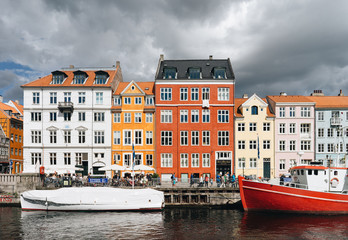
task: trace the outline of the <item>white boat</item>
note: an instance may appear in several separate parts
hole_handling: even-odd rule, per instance
[[[21,204],[22,210],[57,211],[138,211],[161,210],[164,206],[164,194],[163,192],[148,188],[144,189],[128,189],[104,187],[84,187],[80,188],[62,188],[55,190],[35,190],[27,191],[21,194]]]

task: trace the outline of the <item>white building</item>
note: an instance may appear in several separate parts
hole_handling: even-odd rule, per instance
[[[111,165],[111,117],[112,95],[113,91],[122,79],[122,73],[118,61],[115,67],[109,68],[87,69],[70,67],[70,68],[60,70],[22,86],[24,93],[24,172],[38,172],[39,166],[45,166],[45,173],[56,172],[60,173],[71,172],[79,172],[86,176],[89,172],[93,175],[104,175],[104,172],[98,171],[99,167]]]

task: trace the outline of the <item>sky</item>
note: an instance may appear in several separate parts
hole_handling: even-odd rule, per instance
[[[213,55],[214,59],[230,59],[236,77],[235,96],[240,98],[245,93],[251,96],[254,92],[261,97],[285,92],[289,95],[309,95],[315,90],[322,90],[327,95],[336,96],[342,88],[344,94],[348,96],[348,1],[342,0],[329,1],[325,0],[264,0],[260,1],[184,0],[73,0],[30,0],[1,0],[0,17],[0,92],[5,100],[23,100],[21,85],[47,75],[56,70],[73,65],[77,67],[111,67],[120,60],[124,81],[154,81],[155,75],[160,54],[164,54],[164,59],[208,59],[209,55]]]

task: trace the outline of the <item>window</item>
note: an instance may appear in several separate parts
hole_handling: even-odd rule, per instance
[[[229,110],[218,110],[218,123],[228,123],[229,121]]]
[[[194,123],[198,123],[199,121],[199,110],[191,110],[191,122]]]
[[[324,144],[318,144],[318,152],[322,152],[320,153],[324,152]]]
[[[249,161],[249,167],[252,168],[257,168],[257,162],[256,158],[250,158]]]
[[[218,131],[218,145],[221,146],[228,146],[229,144],[229,131]]]
[[[40,92],[34,92],[32,93],[33,95],[33,104],[40,104]]]
[[[294,123],[290,123],[289,126],[289,133],[292,134],[296,133],[296,124]]]
[[[134,140],[134,144],[136,145],[140,145],[144,144],[142,142],[142,130],[135,130],[134,133],[135,135]]]
[[[311,149],[311,141],[309,140],[301,140],[301,151],[310,151]]]
[[[21,144],[22,140],[22,136],[19,136],[19,141]]]
[[[161,131],[161,145],[164,146],[171,146],[172,144],[172,131]]]
[[[171,167],[173,166],[172,155],[173,154],[167,153],[162,153],[161,156],[161,167]]]
[[[151,166],[153,165],[153,155],[151,154],[146,154],[146,165]]]
[[[279,132],[280,134],[284,134],[285,132],[285,123],[280,123],[279,126]]]
[[[142,98],[140,97],[135,97],[135,104],[138,105],[142,104]]]
[[[188,154],[186,153],[181,153],[180,156],[180,167],[184,168],[188,167]]]
[[[142,121],[142,113],[134,113],[134,122],[137,123],[141,123]]]
[[[149,106],[154,105],[154,97],[152,96],[146,96],[145,99],[145,105]]]
[[[263,140],[263,149],[270,149],[270,140]]]
[[[50,112],[50,121],[57,121],[57,113],[55,112]]]
[[[295,107],[290,107],[289,110],[289,115],[292,119],[293,118],[296,116],[295,113]]]
[[[35,130],[31,131],[32,144],[33,143],[41,143],[41,131],[37,130]]]
[[[183,101],[187,101],[188,99],[188,88],[180,88],[180,100]]]
[[[180,110],[180,122],[183,123],[187,123],[188,121],[188,110]]]
[[[64,165],[71,165],[71,153],[64,153]]]
[[[15,135],[15,142],[18,142],[18,135]]]
[[[78,165],[82,165],[83,153],[75,153],[75,164]]]
[[[120,145],[121,143],[121,132],[119,131],[114,131],[114,142],[113,140],[114,145]]]
[[[73,84],[84,84],[86,78],[85,74],[75,74],[74,77],[72,85]]]
[[[146,123],[152,123],[153,121],[153,114],[151,113],[147,113],[145,114],[146,118]]]
[[[202,112],[202,122],[205,123],[209,123],[210,121],[210,110],[208,109],[203,109]]]
[[[270,131],[270,123],[263,123],[263,131]]]
[[[124,104],[128,105],[131,104],[131,98],[129,97],[125,97],[123,98],[124,100]]]
[[[191,88],[191,100],[194,101],[198,101],[199,99],[199,88]]]
[[[41,112],[31,112],[31,121],[41,121]]]
[[[167,79],[176,79],[176,68],[170,67],[165,67],[163,71],[164,71],[164,77],[162,78]]]
[[[188,144],[188,131],[180,131],[180,145],[183,146],[187,146]]]
[[[310,108],[308,107],[301,107],[301,117],[310,117]]]
[[[64,102],[71,102],[71,92],[64,92]]]
[[[217,79],[226,79],[226,69],[224,68],[216,68],[215,66],[214,71],[214,78]]]
[[[86,119],[86,113],[84,112],[78,112],[78,121],[85,121]]]
[[[249,143],[249,149],[257,149],[257,141],[255,140],[250,140]]]
[[[50,131],[50,143],[57,143],[57,131]]]
[[[197,153],[192,153],[191,156],[191,167],[199,167],[199,154]]]
[[[78,95],[78,103],[80,104],[84,104],[86,99],[86,93],[84,92],[79,92]]]
[[[78,131],[78,141],[81,145],[81,143],[85,143],[86,139],[86,135],[85,131],[81,130],[83,131]]]
[[[201,77],[201,75],[200,68],[189,68],[189,79],[200,79]]]
[[[332,143],[328,143],[327,146],[328,149],[326,150],[329,152],[334,152],[334,144]]]
[[[208,153],[203,153],[202,156],[202,166],[205,167],[210,167],[210,154]]]
[[[335,129],[331,128],[328,128],[327,131],[327,137],[333,137],[333,130]]]
[[[124,123],[131,123],[131,113],[124,113]]]
[[[292,151],[296,151],[296,141],[294,140],[290,140],[289,145],[289,150]]]
[[[160,100],[163,101],[171,101],[172,99],[172,89],[170,88],[160,88]]]
[[[41,153],[31,153],[31,163],[32,165],[36,165],[38,163],[39,165],[43,164],[41,162]]]
[[[301,124],[300,127],[300,131],[302,134],[307,133],[307,134],[310,133],[310,124],[304,123],[306,124]]]
[[[97,144],[104,144],[105,140],[104,142],[104,131],[95,131],[94,134],[94,143]]]
[[[279,151],[285,151],[285,140],[280,140],[279,143]]]
[[[56,104],[57,102],[57,92],[50,92],[50,104]]]
[[[279,169],[281,170],[285,170],[285,159],[280,159],[279,162]]]
[[[121,113],[114,113],[114,123],[120,123],[121,121]]]
[[[209,146],[210,144],[210,131],[202,131],[202,145],[205,146]]]
[[[318,119],[319,121],[323,121],[324,119],[324,112],[320,112],[322,111],[318,112]]]
[[[249,123],[249,131],[256,131],[256,123]]]
[[[64,121],[71,121],[71,112],[64,112],[63,114],[64,118]]]
[[[96,104],[103,104],[103,92],[96,92]]]
[[[69,130],[65,130],[64,133],[64,143],[71,143],[71,131]]]
[[[130,166],[131,158],[131,154],[124,154],[124,165],[129,167]]]
[[[50,165],[56,165],[57,163],[57,154],[55,153],[50,153]]]
[[[53,75],[51,84],[62,84],[64,80],[64,74],[51,74]]]
[[[229,88],[218,88],[218,100],[221,101],[229,101]]]
[[[153,143],[153,131],[146,131],[146,144],[148,145],[152,145]]]
[[[251,109],[251,114],[254,115],[258,115],[258,107],[256,106],[252,106]]]
[[[238,140],[238,149],[245,149],[245,140]]]
[[[238,131],[245,131],[245,123],[238,123]]]
[[[318,128],[318,137],[324,137],[324,128]]]
[[[115,98],[114,96],[114,106],[121,106],[121,97],[120,96],[116,96]]]
[[[191,145],[194,146],[198,146],[199,144],[199,131],[191,131]]]
[[[161,110],[161,123],[172,123],[172,110]]]
[[[130,130],[124,130],[123,133],[123,145],[131,145],[132,143],[132,131]]]
[[[94,121],[97,122],[104,122],[105,118],[105,116],[104,112],[95,112],[94,115]]]
[[[209,100],[210,98],[210,88],[202,88],[202,100]]]
[[[284,118],[285,116],[285,107],[279,107],[279,117]]]
[[[245,166],[245,158],[238,158],[238,168],[243,168],[244,170]]]

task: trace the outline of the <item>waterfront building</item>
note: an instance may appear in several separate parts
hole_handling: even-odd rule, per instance
[[[113,95],[112,118],[113,118],[112,125],[113,138],[112,145],[112,153],[113,159],[112,164],[117,164],[123,166],[127,166],[131,168],[133,153],[133,146],[134,148],[135,155],[134,157],[135,165],[147,165],[152,168],[155,168],[155,144],[154,137],[155,127],[154,129],[155,118],[154,114],[155,110],[154,87],[154,82],[138,82],[132,81],[130,82],[120,82],[117,88]],[[150,171],[152,174],[154,171]]]
[[[235,172],[237,176],[240,175],[253,176],[251,177],[274,178],[275,176],[275,167],[274,144],[274,120],[275,116],[270,111],[266,99],[262,99],[255,94],[248,98],[245,94],[242,98],[236,98],[235,103]]]
[[[316,90],[308,98],[316,103],[315,108],[315,113],[316,151],[315,159],[327,166],[328,163],[336,165],[345,166],[348,149],[348,97],[343,95],[342,90],[338,96],[324,96],[321,90]]]
[[[286,93],[282,93],[278,96],[267,96],[267,100],[272,112],[276,116],[275,121],[275,176],[277,177],[281,174],[288,173],[288,169],[296,165],[304,164],[308,164],[314,160],[314,146],[315,117],[314,110],[315,102],[304,96],[287,96]]]
[[[192,176],[198,179],[203,173],[215,178],[217,173],[233,173],[234,139],[234,89],[235,79],[231,64],[229,59],[214,59],[211,55],[209,59],[191,60],[166,60],[161,54],[155,79],[156,125],[155,137],[156,147],[157,172],[163,180],[169,180],[172,174],[185,181]]]
[[[1,153],[0,172],[10,173],[14,174],[19,173],[23,170],[23,109],[19,102],[9,101],[8,103],[4,103],[1,95],[0,100],[0,123],[2,130],[5,135],[6,136],[2,138],[3,144],[1,148],[4,152]],[[8,149],[6,150],[7,145],[8,145]],[[8,143],[6,139],[9,139]]]
[[[51,74],[22,86],[24,93],[24,172],[38,172],[39,166],[44,166],[46,173],[53,172],[63,173],[70,172],[78,172],[84,175],[104,175],[105,171],[99,171],[100,167],[109,166],[111,162],[111,118],[112,96],[113,90],[122,79],[122,75],[119,62],[112,68],[77,68],[73,66],[55,71]]]

